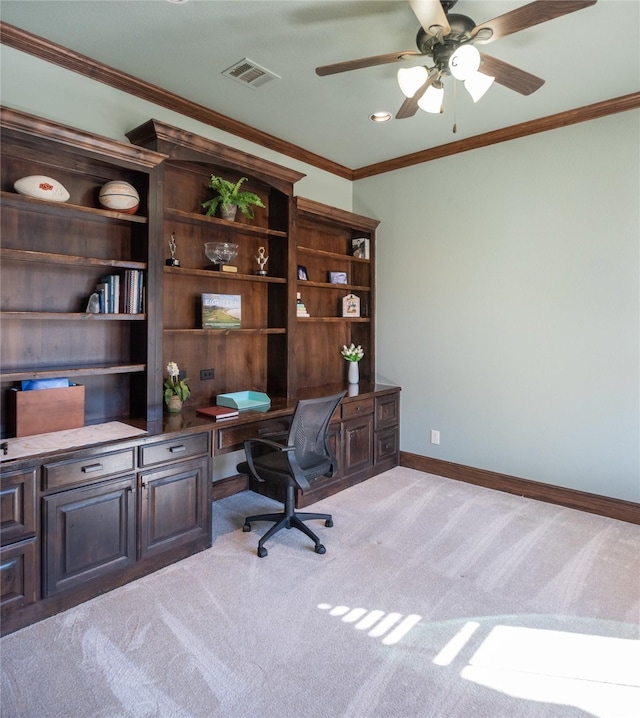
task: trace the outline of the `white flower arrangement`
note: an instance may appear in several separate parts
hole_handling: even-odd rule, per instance
[[[190,395],[190,390],[187,383],[188,379],[179,379],[180,371],[176,362],[169,362],[166,368],[169,375],[169,377],[164,383],[164,398],[166,403],[168,404],[171,396],[176,395],[184,402]]]
[[[348,348],[345,344],[341,350],[341,354],[345,360],[352,362],[358,362],[362,359],[364,355],[364,351],[360,345],[356,346],[352,343]]]

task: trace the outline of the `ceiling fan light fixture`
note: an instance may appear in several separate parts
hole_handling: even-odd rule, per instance
[[[427,81],[429,74],[427,68],[423,66],[418,66],[409,68],[399,68],[397,75],[398,83],[403,94],[408,98],[413,97],[416,92]]]
[[[472,98],[474,103],[479,101],[493,84],[495,77],[484,74],[480,72],[476,72],[476,73],[467,78],[464,82],[465,89],[468,91]]]
[[[473,45],[467,44],[463,44],[454,51],[449,60],[449,69],[452,75],[455,79],[463,81],[477,73],[481,60],[479,51]]]
[[[434,84],[429,87],[423,96],[418,102],[418,106],[424,111],[435,114],[440,114],[442,111],[442,106],[444,95],[444,88],[441,82],[436,84],[434,81]]]

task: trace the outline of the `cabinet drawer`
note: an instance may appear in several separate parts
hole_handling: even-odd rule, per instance
[[[284,417],[280,419],[273,419],[247,425],[225,428],[216,430],[216,448],[220,451],[228,451],[243,448],[243,442],[248,439],[258,438],[269,439],[276,441],[281,441],[285,439],[289,429],[290,421],[290,417]]]
[[[391,394],[382,396],[376,397],[375,404],[375,426],[376,430],[398,425],[399,421],[399,394]]]
[[[341,415],[342,419],[347,419],[374,413],[374,402],[373,398],[352,402],[343,402],[341,406]]]
[[[396,427],[375,433],[375,459],[374,463],[377,464],[388,459],[397,458],[399,446],[399,433]]]
[[[0,489],[0,537],[2,545],[35,535],[36,529],[36,505],[35,501],[36,481],[36,468],[7,472],[2,475]]]
[[[48,491],[67,487],[78,484],[87,484],[116,474],[134,471],[135,466],[134,449],[130,448],[125,450],[101,453],[77,459],[73,459],[44,465],[43,470],[43,490]]]
[[[187,436],[180,436],[173,439],[140,446],[140,467],[147,467],[168,462],[172,462],[194,457],[209,455],[209,432],[205,432]]]

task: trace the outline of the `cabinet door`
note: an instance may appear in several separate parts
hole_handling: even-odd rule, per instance
[[[373,454],[373,415],[367,415],[362,417],[345,421],[342,428],[343,444],[343,461],[342,474],[347,476],[372,466]]]
[[[141,522],[141,558],[143,558],[174,549],[210,535],[210,502],[209,459],[201,459],[178,463],[163,469],[141,473],[141,494],[140,498]]]
[[[36,501],[35,497],[36,477],[36,468],[30,468],[25,470],[10,471],[2,474],[0,489],[0,538],[3,545],[13,541],[35,535],[36,531]]]
[[[0,605],[3,616],[9,611],[13,611],[36,601],[36,587],[37,583],[36,576],[36,539],[29,539],[0,549]]]
[[[126,477],[87,487],[70,490],[43,498],[44,542],[44,581],[45,595],[51,595],[121,569],[135,561],[135,477]]]

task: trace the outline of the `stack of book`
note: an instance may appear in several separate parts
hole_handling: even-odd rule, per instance
[[[301,299],[301,293],[297,293],[297,317],[308,317],[311,315],[307,311],[305,306]]]
[[[99,300],[99,313],[114,314],[120,313],[137,314],[143,312],[143,299],[144,295],[143,274],[142,270],[132,269],[126,270],[122,279],[119,274],[107,275],[100,278],[100,282],[96,286],[96,290]]]

